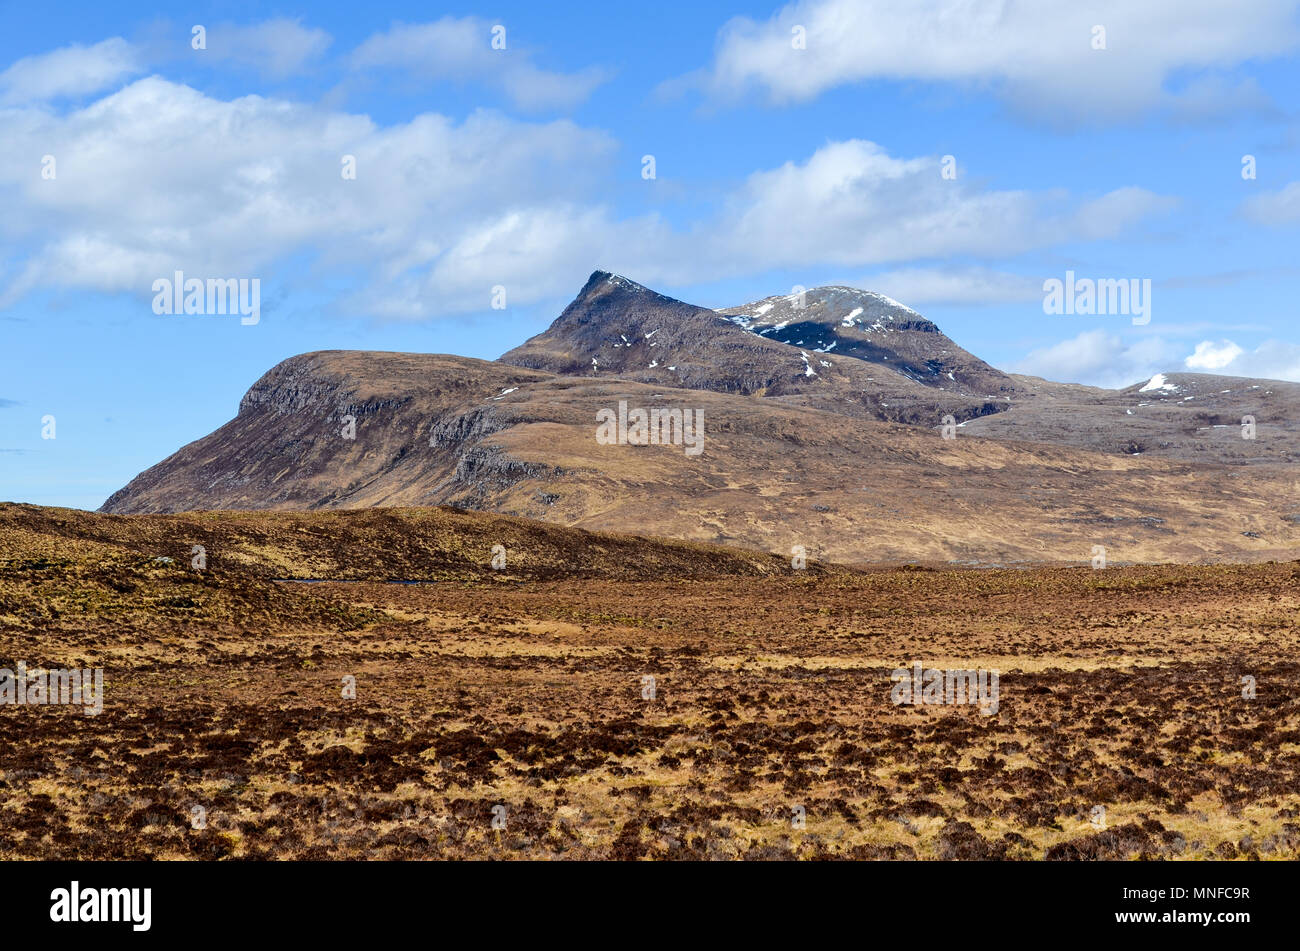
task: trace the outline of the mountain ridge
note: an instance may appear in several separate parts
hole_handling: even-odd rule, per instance
[[[1175,373],[1171,387],[1109,391],[1004,374],[955,345],[928,319],[885,296],[836,285],[784,296],[719,311],[687,304],[609,272],[597,271],[549,328],[493,361],[436,354],[320,350],[282,360],[248,389],[233,420],[142,473],[107,500],[100,511],[120,514],[215,509],[343,509],[450,505],[600,531],[631,532],[780,552],[802,545],[815,557],[844,561],[910,560],[997,563],[1086,560],[1093,541],[1115,548],[1117,560],[1258,560],[1283,555],[1298,542],[1297,525],[1271,501],[1295,496],[1293,409],[1300,405],[1300,386],[1251,381],[1214,394]],[[595,437],[598,415],[621,404],[650,409],[693,408],[705,419],[705,450],[697,459],[672,446],[601,445]],[[1257,412],[1261,438],[1233,441],[1224,421],[1247,407]]]

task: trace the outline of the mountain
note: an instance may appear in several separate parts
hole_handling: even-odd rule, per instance
[[[928,321],[897,304],[885,315],[881,296],[845,288],[816,288],[804,294],[807,309],[795,311],[795,303],[780,297],[719,312],[674,300],[618,275],[598,270],[550,328],[500,357],[501,362],[568,375],[618,378],[660,385],[763,397],[858,417],[938,426],[946,414],[962,420],[1002,410],[1016,390],[1013,380],[959,348]],[[888,324],[885,330],[857,322],[869,311]]]
[[[965,422],[960,430],[964,435],[1047,442],[1102,452],[1194,462],[1289,465],[1300,461],[1300,384],[1198,373],[1163,373],[1118,391],[1059,383],[1028,377],[1016,377],[1023,394],[1005,412]]]
[[[987,399],[1008,399],[1021,390],[1013,379],[962,349],[919,313],[882,294],[841,286],[829,286],[759,301],[718,311],[750,333],[813,352],[865,361],[927,387]]]
[[[494,362],[444,355],[332,351],[295,356],[272,369],[247,392],[235,419],[139,475],[102,506],[109,513],[163,513],[205,509],[345,509],[450,505],[587,529],[729,544],[786,554],[801,544],[811,557],[838,561],[1087,562],[1099,544],[1114,562],[1252,560],[1284,557],[1300,540],[1300,514],[1277,500],[1295,498],[1291,419],[1300,386],[1183,374],[1113,392],[1003,374],[963,350],[920,315],[880,295],[838,287],[812,289],[802,301],[778,297],[720,312],[674,300],[617,275],[597,271],[551,327]],[[691,454],[681,445],[610,445],[597,438],[599,417],[624,407],[703,414],[703,452]],[[1257,440],[1232,439],[1231,420],[1251,409],[1260,420]],[[943,439],[938,427],[946,411],[961,421],[954,438]]]

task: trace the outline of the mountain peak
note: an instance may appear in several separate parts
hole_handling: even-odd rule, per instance
[[[700,336],[702,327],[720,323],[715,312],[660,294],[626,277],[605,270],[595,270],[577,296],[547,330],[501,356],[501,362],[558,373],[584,375],[631,369],[638,365],[660,364],[656,358],[666,352],[659,346],[670,337]],[[656,351],[641,364],[643,350]]]
[[[830,330],[856,328],[867,333],[902,329],[938,333],[939,328],[916,311],[892,298],[878,292],[840,285],[818,286],[798,293],[769,297],[736,307],[720,309],[719,313],[745,328],[759,330],[792,324],[817,324]]]
[[[659,297],[663,296],[639,283],[619,274],[598,269],[592,272],[575,301],[594,298],[615,291],[622,291],[640,294],[649,294]]]
[[[614,377],[659,385],[780,397],[811,393],[840,412],[901,420],[942,416],[945,411],[966,416],[995,411],[994,398],[1005,399],[1017,389],[1012,380],[960,348],[920,314],[884,295],[845,286],[826,286],[719,311],[700,307],[659,294],[621,275],[597,269],[575,299],[547,330],[500,357],[501,362],[565,375]]]

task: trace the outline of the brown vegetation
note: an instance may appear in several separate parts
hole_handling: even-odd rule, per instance
[[[598,536],[500,517],[451,512],[253,513],[120,517],[0,506],[0,666],[104,667],[105,709],[96,717],[68,707],[0,707],[0,858],[105,858],[1294,858],[1300,850],[1300,710],[1295,615],[1300,597],[1300,565],[969,570],[792,568],[780,559],[697,546]],[[918,660],[932,666],[1000,670],[1000,710],[990,717],[964,706],[894,706],[889,672]],[[190,570],[190,544],[208,545],[209,570]],[[311,585],[272,577],[371,578]],[[506,547],[507,568],[492,570],[490,548]],[[380,577],[437,579],[418,586],[377,582]],[[357,699],[342,697],[343,677],[356,677]],[[1242,697],[1242,676],[1256,678],[1257,696]],[[192,827],[193,806],[205,809],[206,828]],[[493,828],[494,806],[505,806],[505,828]],[[796,805],[807,813],[803,829],[791,823]]]

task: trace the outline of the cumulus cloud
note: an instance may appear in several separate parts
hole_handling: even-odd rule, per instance
[[[1179,90],[1169,88],[1169,79],[1195,69],[1223,70],[1249,59],[1282,55],[1300,46],[1295,0],[1268,0],[1235,6],[1230,14],[1215,0],[1105,0],[1084,5],[1068,0],[1009,3],[993,0],[798,0],[762,22],[739,16],[719,31],[713,63],[692,81],[718,99],[733,99],[756,91],[776,104],[805,102],[834,87],[867,80],[917,80],[991,87],[1015,105],[1046,117],[1079,116],[1124,117],[1161,104],[1196,111],[1217,105],[1238,106],[1255,92],[1203,77]],[[1094,26],[1105,29],[1105,49],[1094,49]],[[804,31],[806,49],[796,49],[795,32]]]
[[[617,270],[625,266],[641,280],[683,285],[783,268],[836,264],[850,267],[961,254],[979,257],[994,257],[1072,241],[1112,237],[1169,206],[1168,200],[1139,189],[1122,189],[1096,199],[1071,203],[1064,194],[981,190],[940,178],[938,158],[895,158],[870,141],[828,142],[803,162],[789,162],[777,168],[755,172],[724,196],[717,211],[678,231],[654,215],[619,220],[606,209],[574,204],[560,214],[553,210],[534,223],[513,210],[466,236],[439,261],[434,277],[450,285],[508,258],[541,280],[563,262],[562,272],[596,259]],[[1041,283],[984,269],[969,269],[943,274],[932,268],[895,270],[890,281],[898,289],[919,291],[919,296],[893,295],[903,300],[1026,300],[1041,296]]]
[[[143,70],[137,50],[122,38],[111,38],[89,47],[75,44],[50,52],[21,59],[0,73],[0,106],[40,102],[67,97],[78,97],[99,92]]]
[[[1300,382],[1300,345],[1273,340],[1266,341],[1253,351],[1248,351],[1229,340],[1203,341],[1197,344],[1193,353],[1185,358],[1184,364],[1188,369],[1230,376],[1239,376]]]
[[[1074,337],[1048,347],[1034,350],[1012,367],[1013,371],[1063,382],[1070,382],[1116,389],[1123,388],[1167,369],[1178,361],[1177,348],[1158,337],[1124,338],[1105,329],[1092,329],[1080,333]]]
[[[673,237],[665,224],[653,215],[621,220],[604,206],[588,206],[573,201],[509,208],[464,229],[432,262],[426,271],[410,273],[387,289],[377,313],[394,317],[421,317],[433,312],[486,310],[491,288],[499,284],[506,288],[508,304],[571,296],[597,264],[654,283],[671,283],[674,268],[656,260],[655,250],[671,246]]]
[[[581,194],[581,183],[607,163],[615,144],[605,135],[565,121],[526,123],[482,111],[459,122],[431,113],[385,128],[364,117],[254,96],[223,101],[153,76],[63,117],[38,110],[0,113],[0,138],[13,146],[0,152],[0,187],[15,201],[0,238],[8,244],[0,259],[25,261],[0,294],[7,301],[39,286],[67,286],[145,293],[153,280],[179,268],[198,276],[266,276],[267,270],[292,253],[315,252],[331,272],[361,275],[368,311],[384,312],[388,283],[413,270],[430,270],[441,256],[508,211],[525,216],[565,206]],[[45,181],[31,157],[49,153],[58,159],[57,178]],[[420,314],[454,309],[433,286]],[[510,261],[496,258],[494,283],[511,284]],[[355,156],[356,180],[342,179],[341,159]]]
[[[355,69],[400,70],[419,80],[474,80],[500,88],[519,108],[536,109],[571,107],[587,99],[595,88],[607,80],[609,75],[605,69],[591,67],[571,74],[542,70],[534,64],[529,53],[515,48],[507,32],[505,49],[492,49],[493,22],[476,17],[446,17],[434,22],[419,24],[396,24],[388,31],[371,36],[352,53],[351,64]]]
[[[384,127],[361,115],[258,96],[222,100],[156,76],[141,79],[89,105],[61,113],[42,108],[0,110],[0,187],[13,211],[0,220],[0,307],[38,288],[67,287],[147,295],[154,281],[179,269],[194,277],[273,277],[288,260],[310,262],[321,285],[336,280],[345,287],[338,305],[349,313],[412,319],[486,309],[493,286],[503,285],[511,307],[568,295],[597,263],[670,287],[785,269],[835,264],[856,267],[965,255],[981,260],[1064,243],[1113,236],[1166,206],[1166,200],[1139,189],[1123,189],[1082,202],[1061,192],[997,191],[942,179],[935,157],[898,158],[869,141],[828,142],[805,160],[753,173],[692,223],[672,225],[656,214],[622,215],[597,199],[593,182],[611,181],[616,142],[567,120],[529,122],[480,111],[460,122],[432,113]],[[932,288],[928,295],[894,294],[902,299],[966,299],[1026,293],[1008,277],[976,269],[947,277],[903,269],[894,280]],[[57,160],[57,176],[46,180],[32,157],[49,154]],[[340,175],[343,156],[355,158],[355,181]]]
[[[1251,197],[1242,203],[1241,210],[1246,218],[1258,224],[1270,226],[1282,226],[1300,222],[1300,181],[1290,183],[1280,190]]]
[[[1210,341],[1203,341],[1196,346],[1194,352],[1183,360],[1185,365],[1189,370],[1217,371],[1229,365],[1243,353],[1243,349],[1231,341],[1224,340],[1217,343]]]
[[[752,266],[802,266],[828,263],[851,266],[967,254],[993,258],[1074,240],[1112,238],[1142,218],[1172,206],[1170,200],[1138,188],[1126,188],[1071,206],[1064,193],[982,190],[941,178],[938,158],[895,158],[871,141],[828,142],[802,163],[788,162],[778,168],[756,172],[731,196],[720,221],[709,223],[710,242],[700,251],[724,255],[727,262],[747,262]]]

